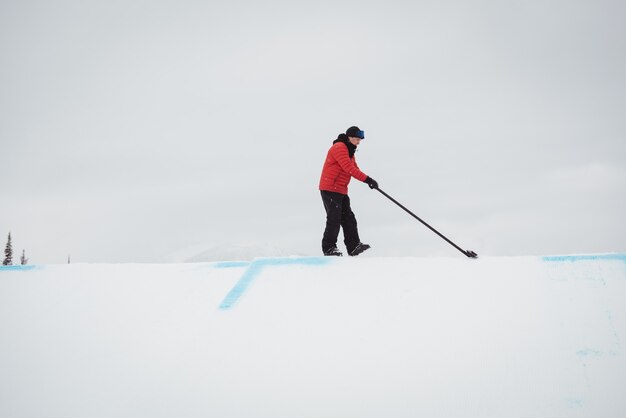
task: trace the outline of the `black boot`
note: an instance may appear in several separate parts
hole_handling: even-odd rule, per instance
[[[324,252],[324,255],[327,256],[343,256],[343,254],[339,251],[337,247],[334,247]]]
[[[356,256],[371,248],[371,246],[367,244],[359,243],[353,250],[349,252],[349,255],[352,256]]]

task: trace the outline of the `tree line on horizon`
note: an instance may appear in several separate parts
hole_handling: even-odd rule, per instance
[[[13,265],[13,251],[11,231],[10,233],[9,231],[7,243],[5,247],[4,253],[4,257],[2,265],[9,266]],[[20,259],[20,265],[28,265],[29,260],[26,256],[25,249],[23,249]],[[70,264],[71,260],[70,256],[68,255],[67,263]]]
[[[2,265],[7,266],[13,265],[13,256],[12,239],[11,234],[9,231],[7,243],[4,252],[5,256]],[[24,265],[28,264],[28,258],[26,258],[25,250],[23,248],[22,254],[20,258],[20,265]]]

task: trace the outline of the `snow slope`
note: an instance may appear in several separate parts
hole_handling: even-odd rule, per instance
[[[66,417],[517,417],[622,417],[626,408],[626,354],[626,254],[551,257],[437,258],[267,258],[246,262],[146,265],[60,265],[0,268],[0,417]]]

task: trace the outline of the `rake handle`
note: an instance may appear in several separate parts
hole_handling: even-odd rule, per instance
[[[450,240],[426,222],[412,212],[392,197],[385,192],[379,188],[375,189],[408,213],[443,239],[455,248],[466,256],[470,258],[477,258],[477,254],[472,251],[468,251],[464,250]]]

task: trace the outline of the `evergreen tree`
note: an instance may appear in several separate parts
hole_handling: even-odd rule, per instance
[[[20,261],[21,263],[21,265],[26,265],[28,262],[28,257],[27,259],[25,255],[25,251],[23,248],[23,250]]]
[[[5,258],[3,261],[3,265],[7,266],[8,265],[12,265],[12,255],[13,255],[11,238],[11,234],[9,231],[8,240],[8,241],[5,248]]]

